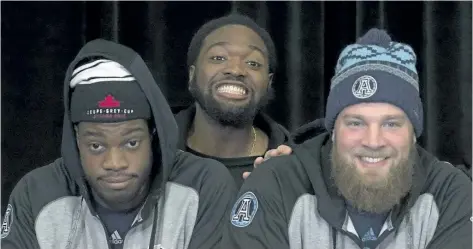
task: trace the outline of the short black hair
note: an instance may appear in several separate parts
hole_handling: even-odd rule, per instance
[[[188,67],[194,64],[199,54],[204,39],[213,31],[223,26],[235,24],[243,25],[251,29],[257,33],[262,39],[268,49],[269,67],[270,72],[275,72],[277,65],[277,59],[275,46],[273,41],[271,37],[267,31],[259,26],[255,21],[248,17],[240,14],[233,13],[228,15],[212,20],[206,23],[196,32],[191,41],[188,50],[187,59],[187,63]]]

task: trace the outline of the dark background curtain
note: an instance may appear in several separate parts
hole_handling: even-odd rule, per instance
[[[129,46],[141,54],[150,67],[174,110],[180,110],[192,102],[187,91],[187,76],[186,59],[187,47],[194,32],[206,21],[233,11],[249,15],[270,32],[276,44],[280,67],[276,73],[274,85],[276,97],[266,110],[271,116],[292,131],[299,126],[324,115],[325,103],[337,58],[343,47],[353,42],[371,27],[387,28],[393,40],[411,44],[418,56],[421,93],[425,109],[425,133],[418,142],[442,160],[471,167],[471,160],[472,34],[472,6],[471,2],[299,2],[95,2],[9,2],[1,1],[1,25],[2,155],[2,215],[11,191],[19,179],[32,169],[45,165],[60,156],[63,108],[62,100],[63,78],[68,65],[83,44],[95,38],[106,38]]]

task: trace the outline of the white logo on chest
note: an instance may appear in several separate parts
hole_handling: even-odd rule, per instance
[[[122,244],[123,242],[123,240],[117,230],[116,230],[111,234],[110,239],[111,243],[114,244]]]

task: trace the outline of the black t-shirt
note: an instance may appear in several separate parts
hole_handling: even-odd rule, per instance
[[[187,151],[193,154],[201,157],[210,158],[218,161],[225,165],[233,177],[238,188],[240,188],[244,180],[242,176],[244,172],[251,172],[253,169],[253,165],[254,161],[258,156],[245,157],[233,158],[222,158],[205,155],[194,150],[186,146],[186,151]]]
[[[99,217],[106,229],[108,239],[110,245],[112,249],[122,249],[126,235],[130,229],[133,222],[138,212],[140,207],[124,212],[113,211],[99,205],[97,205],[96,209]]]
[[[253,171],[253,163],[258,156],[233,158],[221,158],[205,155],[189,148],[186,144],[188,131],[192,124],[195,114],[195,105],[193,105],[188,108],[179,112],[175,117],[177,123],[179,127],[180,136],[179,141],[179,149],[189,152],[198,156],[217,160],[227,167],[235,181],[237,188],[240,188],[244,180],[242,176],[244,172],[249,172]],[[254,126],[262,130],[268,137],[268,149],[273,149],[282,144],[289,144],[289,132],[283,127],[277,123],[268,116],[262,113],[260,113],[255,117]]]

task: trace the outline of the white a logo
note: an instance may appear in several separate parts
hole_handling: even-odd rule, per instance
[[[377,83],[375,79],[371,76],[367,75],[366,75],[359,77],[353,84],[352,88],[352,92],[355,97],[361,99],[365,99],[370,97],[376,93],[377,87]]]
[[[10,234],[11,227],[13,220],[13,208],[11,204],[8,204],[7,207],[3,221],[1,227],[1,237],[2,239],[8,236],[9,232]]]
[[[254,193],[250,192],[246,192],[240,197],[234,205],[232,209],[231,216],[231,222],[234,226],[242,228],[248,226],[252,221],[258,209],[258,201]]]
[[[252,200],[248,198],[247,199],[243,199],[241,202],[241,204],[237,211],[233,216],[232,220],[235,221],[239,220],[240,221],[248,222],[250,219],[249,213],[250,209],[250,204]]]

